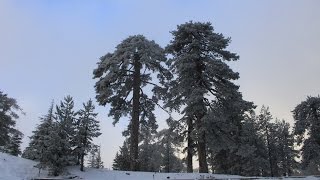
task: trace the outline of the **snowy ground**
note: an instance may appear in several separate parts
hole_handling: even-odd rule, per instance
[[[92,180],[166,180],[170,179],[183,180],[215,179],[228,179],[233,180],[240,179],[244,179],[244,177],[239,176],[227,175],[210,174],[190,173],[162,173],[140,172],[136,172],[114,171],[103,169],[84,169],[87,171],[83,172],[79,171],[79,167],[69,167],[68,170],[69,174],[65,176],[56,177],[56,179],[66,179],[71,178],[75,179]],[[2,153],[0,153],[0,180],[30,180],[35,178],[39,178],[39,173],[38,169],[34,167],[37,163],[33,161],[17,157]],[[299,178],[284,178],[287,180],[300,180],[304,179],[313,180],[320,180],[320,177],[311,177]],[[42,171],[40,175],[41,178],[46,178],[47,171]],[[272,179],[270,178],[245,178],[247,179]],[[275,179],[280,179],[278,178],[272,178]]]
[[[36,176],[37,176],[39,172],[38,169],[34,167],[37,163],[33,161],[13,156],[3,153],[0,152],[0,180],[14,180],[31,179]],[[47,174],[47,172],[43,172],[43,174]]]

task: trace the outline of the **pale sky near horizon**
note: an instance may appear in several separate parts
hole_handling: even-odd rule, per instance
[[[143,34],[150,40],[154,40],[163,47],[167,45],[171,38],[170,31],[175,30],[177,25],[190,21],[212,22],[215,31],[233,39],[228,49],[240,55],[240,60],[229,65],[240,74],[240,78],[236,83],[240,85],[240,90],[246,100],[254,102],[259,108],[263,105],[269,106],[272,114],[278,118],[293,122],[291,110],[308,96],[316,96],[320,93],[319,72],[320,62],[320,1],[314,0],[259,0],[222,0],[218,1],[200,0],[196,1],[186,0],[153,0],[114,0],[106,1],[92,0],[88,1],[80,0],[31,0],[27,1],[11,0],[0,0],[0,90],[12,97],[17,99],[18,103],[27,114],[18,120],[18,127],[25,135],[23,147],[27,146],[31,132],[39,122],[39,117],[46,114],[52,98],[57,103],[69,94],[74,97],[77,108],[91,97],[95,101],[94,82],[92,72],[95,67],[99,57],[114,50],[115,46],[130,35]],[[95,142],[102,145],[102,151],[105,167],[110,168],[116,152],[123,142],[122,131],[126,126],[126,122],[122,121],[113,128],[111,118],[107,116],[107,107],[101,107],[97,106],[103,135]],[[164,120],[167,116],[159,109],[157,116],[159,123],[164,125]]]

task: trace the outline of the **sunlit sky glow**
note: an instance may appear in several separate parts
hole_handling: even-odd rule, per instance
[[[144,0],[85,1],[77,0],[32,0],[28,1],[10,0],[0,0],[0,90],[17,99],[19,104],[27,114],[18,120],[18,127],[25,135],[23,147],[27,146],[31,132],[39,122],[38,118],[46,113],[52,99],[57,103],[65,96],[69,94],[74,97],[77,108],[90,98],[94,99],[95,95],[93,86],[95,82],[92,78],[92,73],[100,56],[113,51],[116,45],[129,35],[142,34],[164,47],[171,39],[170,31],[174,30],[176,26],[190,20],[212,23],[216,31],[232,38],[232,42],[228,49],[240,55],[240,60],[230,64],[233,69],[241,74],[238,83],[245,99],[253,102],[260,107],[264,104],[270,107],[271,112],[274,116],[292,123],[293,121],[291,112],[295,106],[309,95],[314,96],[318,95],[320,91],[320,61],[319,57],[320,47],[320,0],[260,0],[245,0],[241,1],[231,0],[212,1],[208,0],[193,1],[189,0],[161,0],[156,1]],[[105,167],[110,168],[115,154],[123,140],[121,133],[126,126],[125,120],[113,128],[111,118],[107,117],[107,107],[97,107],[103,135],[95,142],[102,145],[102,150]],[[159,123],[164,125],[165,113],[159,110],[157,116]]]

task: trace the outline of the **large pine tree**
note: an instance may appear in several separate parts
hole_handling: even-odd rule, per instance
[[[294,133],[297,137],[297,141],[298,145],[302,145],[302,168],[309,174],[319,174],[320,172],[320,113],[320,96],[316,97],[309,97],[304,101],[297,105],[293,111],[294,121],[295,119]]]
[[[21,141],[21,139],[23,135],[20,131],[15,128],[16,122],[16,121],[19,117],[19,113],[23,113],[22,110],[15,99],[13,98],[8,97],[8,95],[3,93],[4,92],[0,91],[0,151],[11,153],[11,154],[16,155],[20,154],[19,149]]]
[[[239,59],[239,56],[226,50],[230,42],[230,38],[225,38],[222,34],[216,33],[210,23],[190,22],[178,26],[176,31],[172,31],[173,39],[165,50],[173,57],[169,60],[170,70],[177,76],[168,85],[169,88],[166,106],[178,110],[182,107],[182,111],[184,122],[190,131],[194,128],[196,137],[188,136],[188,140],[196,141],[199,159],[199,172],[208,172],[207,159],[206,161],[207,154],[205,124],[205,118],[212,103],[211,101],[218,101],[228,96],[238,90],[238,86],[234,85],[233,81],[239,78],[239,74],[231,70],[229,66],[224,62],[229,61],[235,61]],[[190,153],[193,151],[187,151]]]
[[[97,67],[94,71],[94,78],[98,78],[95,87],[97,95],[96,98],[100,105],[110,104],[111,106],[109,113],[114,119],[114,125],[118,122],[121,117],[131,115],[131,119],[129,125],[130,138],[131,170],[139,170],[138,150],[139,136],[140,121],[150,121],[155,123],[155,117],[152,111],[155,109],[155,104],[158,104],[158,99],[150,93],[146,93],[143,89],[149,85],[153,85],[153,92],[157,91],[159,87],[156,83],[152,81],[155,76],[161,84],[165,79],[170,77],[170,73],[165,68],[162,63],[166,61],[164,50],[157,44],[153,41],[149,41],[143,35],[137,35],[135,36],[131,36],[121,42],[113,53],[109,53],[101,57]],[[156,75],[151,75],[152,73]]]

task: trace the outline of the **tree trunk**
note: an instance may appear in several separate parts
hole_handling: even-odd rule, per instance
[[[274,177],[274,172],[272,159],[271,155],[271,151],[270,142],[269,135],[268,126],[266,126],[267,145],[268,151],[269,160],[270,168],[271,177]]]
[[[80,171],[84,171],[84,153],[82,153],[81,156],[80,169]]]
[[[80,171],[84,171],[84,162],[85,150],[87,147],[87,134],[88,128],[86,125],[85,132],[83,142],[83,146],[82,150],[80,154]]]
[[[193,173],[193,145],[194,143],[192,139],[191,134],[193,130],[193,123],[191,118],[188,118],[187,125],[188,123],[188,128],[187,141],[188,145],[187,143],[187,172],[189,173]]]
[[[199,112],[196,114],[196,121],[198,137],[198,150],[199,168],[199,172],[202,173],[208,173],[208,166],[206,156],[206,139],[205,132],[203,129],[204,126],[202,118],[203,118],[206,112],[206,108],[203,101],[204,93],[202,96],[202,100],[199,100],[199,102],[195,102],[199,105],[203,106],[203,112]],[[197,62],[196,60],[196,65],[197,75],[196,79],[198,83],[198,88],[206,88],[202,81],[202,74],[204,65],[199,62],[201,62],[199,59]]]
[[[206,156],[206,145],[205,136],[205,132],[203,132],[200,134],[200,138],[198,142],[198,149],[199,165],[199,173],[208,173],[208,168]]]
[[[134,66],[133,81],[133,101],[131,127],[131,148],[130,146],[131,158],[130,169],[133,171],[137,171],[139,170],[138,157],[139,129],[139,125],[140,105],[140,90],[141,80],[140,73],[141,65],[139,61],[139,56],[135,53],[133,62]]]
[[[166,146],[167,150],[167,165],[166,172],[169,173],[170,171],[170,154],[169,143],[167,139],[167,148]]]

